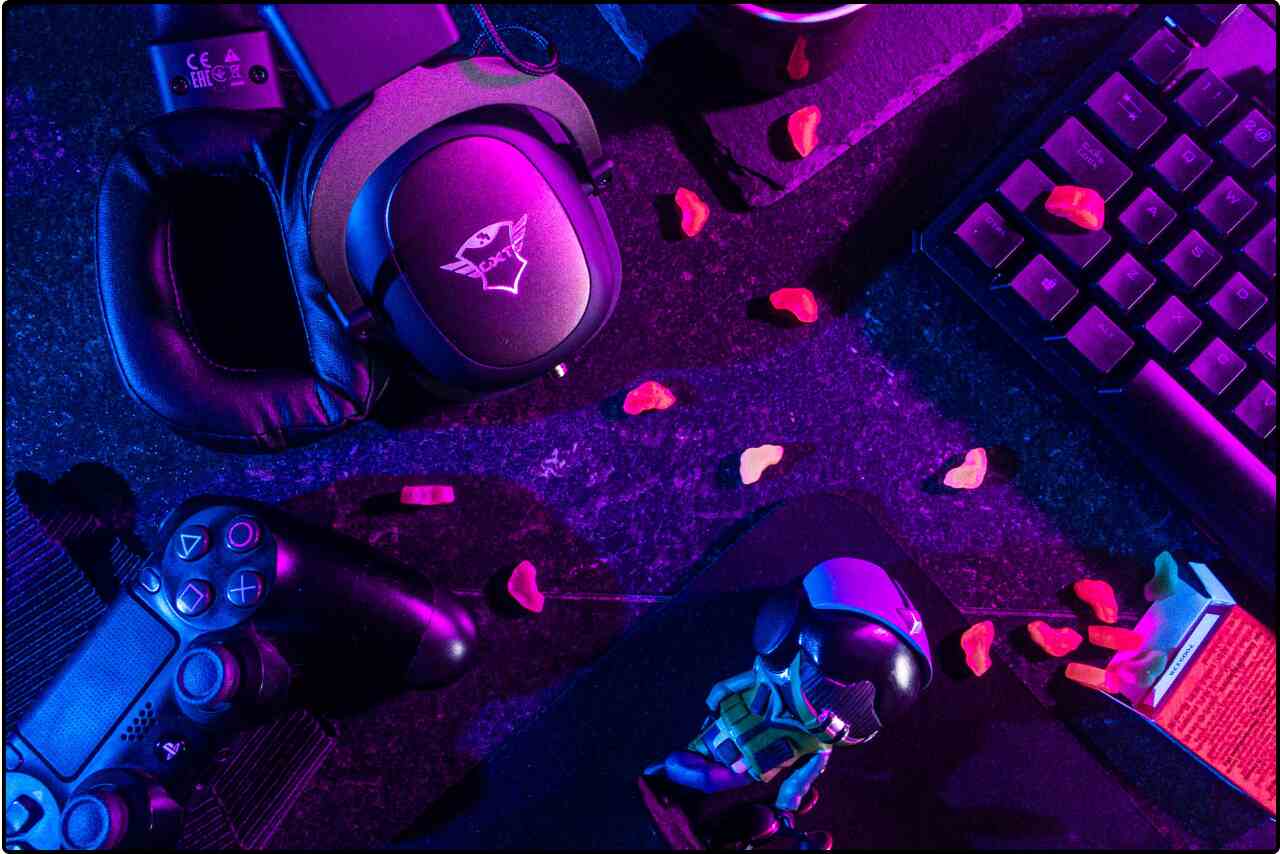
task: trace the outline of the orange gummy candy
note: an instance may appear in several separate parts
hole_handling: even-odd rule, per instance
[[[1051,656],[1058,657],[1071,653],[1079,647],[1083,640],[1082,636],[1071,627],[1053,628],[1043,621],[1037,620],[1028,624],[1028,632],[1035,643]]]
[[[1087,630],[1089,642],[1097,646],[1118,651],[1126,651],[1139,649],[1145,644],[1145,638],[1137,632],[1129,629],[1109,626],[1090,625]]]
[[[1049,213],[1069,221],[1087,230],[1096,231],[1103,227],[1105,219],[1104,200],[1096,190],[1076,186],[1062,185],[1054,188],[1046,200],[1045,207]]]
[[[674,194],[675,203],[680,210],[681,218],[680,228],[687,237],[692,237],[698,234],[708,221],[710,212],[709,206],[693,191],[680,187]]]
[[[1103,691],[1109,691],[1107,673],[1104,669],[1077,662],[1072,662],[1067,665],[1065,674],[1067,678],[1080,684]]]
[[[743,484],[751,484],[757,482],[765,469],[781,461],[784,453],[783,446],[767,444],[761,446],[749,448],[742,452],[740,459],[740,476]]]
[[[950,469],[943,478],[944,485],[954,489],[977,489],[983,482],[988,469],[988,457],[984,448],[974,448],[967,452],[964,462],[960,466]]]
[[[803,323],[812,323],[816,321],[818,316],[818,307],[813,293],[808,288],[782,288],[772,292],[769,297],[770,303],[774,309],[781,311],[788,311],[798,320]]]
[[[975,676],[980,677],[991,668],[992,662],[990,655],[990,649],[994,639],[994,626],[991,620],[985,620],[972,626],[963,633],[960,639],[960,643],[965,655],[966,663]]]
[[[817,129],[821,119],[821,112],[818,107],[813,105],[799,108],[787,118],[787,128],[789,137],[796,152],[802,157],[808,156],[816,147],[818,143]]]
[[[400,494],[400,504],[407,505],[429,506],[453,503],[455,499],[454,488],[450,485],[412,485],[402,487]]]
[[[672,391],[660,383],[651,380],[642,383],[630,391],[625,397],[622,408],[627,415],[636,415],[649,411],[660,411],[668,409],[676,403],[676,397]]]
[[[527,560],[522,560],[514,569],[507,582],[507,589],[515,601],[528,610],[535,613],[542,613],[545,602],[545,596],[539,590],[537,584],[536,569],[532,563]]]
[[[1104,623],[1114,624],[1118,618],[1118,607],[1113,588],[1105,581],[1093,579],[1082,579],[1074,583],[1073,588],[1076,595],[1083,601],[1091,606],[1096,617]]]

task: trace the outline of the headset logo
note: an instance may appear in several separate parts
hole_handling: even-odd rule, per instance
[[[477,231],[461,245],[455,256],[458,260],[442,265],[442,269],[481,280],[482,290],[500,290],[518,294],[519,282],[528,262],[521,254],[526,233],[527,217],[527,213],[514,222],[507,220],[493,223]]]

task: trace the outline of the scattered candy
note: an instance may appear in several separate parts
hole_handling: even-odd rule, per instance
[[[1089,641],[1096,646],[1119,651],[1125,651],[1139,649],[1145,644],[1145,638],[1137,632],[1129,629],[1109,626],[1090,625],[1087,630]]]
[[[1173,595],[1179,582],[1177,560],[1167,551],[1163,551],[1156,559],[1154,564],[1155,572],[1152,578],[1144,586],[1144,595],[1147,600],[1152,602],[1167,598]]]
[[[960,643],[965,655],[966,663],[975,676],[980,677],[991,668],[992,661],[990,655],[990,649],[994,639],[994,626],[991,620],[985,620],[972,626],[963,633],[960,639]]]
[[[1072,662],[1067,665],[1065,674],[1067,678],[1080,684],[1103,691],[1108,691],[1108,684],[1107,673],[1104,669],[1077,662]]]
[[[680,226],[683,233],[688,237],[693,237],[699,233],[708,221],[710,212],[709,206],[693,191],[680,187],[674,195],[675,203],[680,210],[681,218]]]
[[[945,474],[943,484],[954,489],[976,489],[983,483],[988,469],[988,458],[985,448],[974,448],[967,452],[964,462],[960,466],[953,468]]]
[[[1109,666],[1106,671],[1107,680],[1112,690],[1128,689],[1144,691],[1152,685],[1164,671],[1167,664],[1167,654],[1160,650],[1149,650],[1126,661]]]
[[[818,143],[817,128],[821,120],[821,112],[818,107],[813,105],[799,108],[787,118],[787,128],[789,137],[797,153],[802,157],[808,156],[816,147]]]
[[[1113,588],[1105,581],[1093,579],[1082,579],[1074,583],[1073,588],[1076,595],[1083,601],[1091,606],[1097,619],[1105,623],[1114,624],[1118,618],[1118,607]]]
[[[1061,657],[1074,651],[1080,646],[1083,640],[1082,636],[1071,627],[1053,628],[1043,621],[1037,620],[1028,624],[1028,632],[1034,642],[1050,655],[1056,657]]]
[[[789,57],[786,69],[789,78],[793,81],[798,81],[807,77],[810,70],[810,64],[806,54],[806,38],[802,35],[798,35]]]
[[[537,588],[536,569],[532,563],[523,559],[514,569],[507,582],[507,589],[511,596],[525,609],[535,613],[542,613],[546,597]]]
[[[813,293],[808,288],[782,288],[771,292],[769,299],[770,303],[774,309],[781,311],[788,311],[798,320],[803,323],[812,323],[816,321],[818,316],[818,307]]]
[[[642,383],[630,391],[625,397],[622,408],[625,413],[633,416],[649,411],[660,411],[668,409],[676,403],[676,397],[672,391],[660,383],[651,380]]]
[[[413,485],[402,487],[400,494],[400,504],[407,505],[429,506],[454,503],[455,498],[454,488],[450,485]]]
[[[783,457],[784,451],[783,446],[767,444],[761,446],[749,448],[742,452],[740,459],[740,476],[743,484],[752,484],[758,481],[765,469],[780,462]]]
[[[1093,231],[1099,230],[1103,227],[1105,218],[1104,201],[1097,191],[1087,188],[1065,185],[1055,187],[1046,200],[1045,207],[1049,213],[1069,221],[1085,229]]]

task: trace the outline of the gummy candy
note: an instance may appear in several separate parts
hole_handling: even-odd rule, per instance
[[[1165,652],[1153,649],[1137,655],[1130,659],[1110,665],[1106,671],[1106,678],[1113,691],[1122,688],[1145,690],[1155,683],[1167,665],[1167,656]]]
[[[803,323],[813,323],[818,318],[818,307],[813,293],[808,288],[782,288],[771,292],[769,300],[774,309],[781,311],[788,311],[798,320]]]
[[[545,602],[545,596],[539,590],[537,586],[536,569],[532,563],[527,560],[522,560],[514,569],[507,582],[507,589],[516,602],[529,611],[536,613],[542,613]]]
[[[742,452],[740,459],[740,476],[743,484],[751,484],[757,482],[765,469],[781,461],[784,453],[783,446],[767,444],[761,446],[749,448]]]
[[[1144,597],[1149,601],[1157,601],[1173,595],[1179,582],[1177,561],[1167,550],[1156,557],[1154,564],[1155,570],[1154,576],[1144,585]]]
[[[1060,629],[1053,628],[1043,621],[1037,620],[1028,624],[1028,632],[1035,643],[1051,656],[1060,657],[1072,652],[1079,647],[1083,640],[1080,634],[1070,627],[1064,627]]]
[[[1142,647],[1145,643],[1145,638],[1137,632],[1129,629],[1108,626],[1090,625],[1087,630],[1090,643],[1105,648],[1120,651],[1134,650]]]
[[[966,663],[975,676],[980,677],[991,668],[992,662],[990,655],[990,649],[994,639],[994,626],[991,620],[985,620],[970,627],[961,636],[960,643],[965,655]]]
[[[454,488],[450,485],[414,485],[402,487],[400,494],[400,503],[404,505],[411,505],[428,506],[453,503],[455,499]]]
[[[789,79],[796,81],[802,80],[808,76],[810,69],[810,64],[806,54],[806,38],[802,35],[798,35],[789,57],[786,69]]]
[[[1072,222],[1085,229],[1094,231],[1102,229],[1105,220],[1104,201],[1097,191],[1088,188],[1066,185],[1054,187],[1046,200],[1045,207],[1049,213]]]
[[[1118,607],[1113,588],[1105,581],[1093,579],[1082,579],[1074,583],[1073,588],[1076,595],[1083,601],[1091,606],[1096,617],[1104,623],[1114,624],[1118,618]]]
[[[642,383],[630,391],[625,397],[622,408],[627,415],[636,415],[649,411],[660,411],[668,409],[676,403],[676,397],[672,391],[660,383],[651,380]]]
[[[954,489],[977,489],[984,481],[988,466],[987,454],[985,448],[974,448],[967,452],[964,462],[959,466],[951,469],[945,474],[943,484]]]
[[[821,120],[821,112],[818,107],[813,105],[799,108],[787,118],[787,128],[789,137],[796,152],[802,157],[808,156],[816,147],[818,143],[817,128]]]
[[[1085,686],[1109,692],[1107,673],[1104,669],[1077,662],[1072,662],[1067,665],[1065,673],[1067,678]]]
[[[710,212],[709,206],[693,191],[680,186],[674,194],[675,203],[680,210],[681,218],[680,226],[683,233],[688,237],[692,237],[698,234],[708,221]]]

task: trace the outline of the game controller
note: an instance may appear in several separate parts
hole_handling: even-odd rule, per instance
[[[397,569],[363,546],[307,527],[274,508],[238,499],[201,498],[184,503],[162,523],[160,544],[5,743],[5,849],[157,847],[177,841],[181,820],[180,802],[222,734],[280,707],[295,681],[306,683],[306,666],[341,692],[360,680],[424,687],[443,684],[461,675],[470,662],[476,628],[470,614],[453,596]]]

